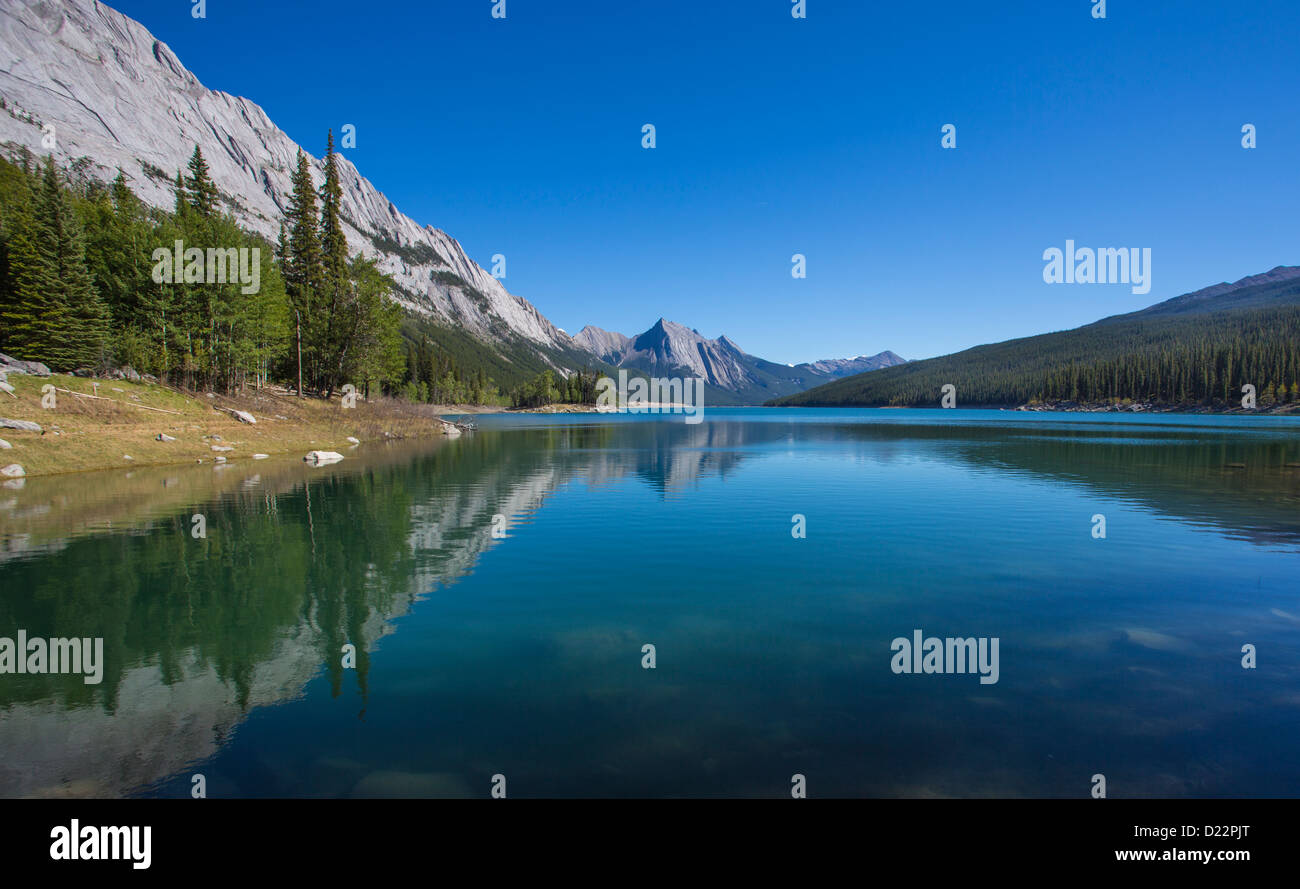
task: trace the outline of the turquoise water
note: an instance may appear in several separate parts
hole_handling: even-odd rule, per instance
[[[296,460],[107,473],[0,489],[0,635],[105,637],[105,681],[90,687],[78,676],[0,676],[0,795],[189,795],[193,775],[203,774],[209,796],[489,796],[494,775],[504,775],[509,796],[789,796],[792,774],[806,775],[809,796],[1087,796],[1100,772],[1111,796],[1300,796],[1300,583],[1300,437],[1300,418],[1028,413],[985,411],[708,409],[699,426],[669,416],[483,415],[479,430],[456,440],[360,446],[334,467],[307,468]],[[983,685],[976,674],[895,674],[890,643],[919,629],[926,635],[999,639],[999,681]],[[193,513],[206,517],[207,538],[191,537]],[[358,646],[355,668],[341,666],[343,644]],[[1245,644],[1256,646],[1257,668],[1242,668]],[[655,669],[643,669],[643,645],[655,645]],[[805,517],[806,538],[791,536],[795,514]],[[1105,516],[1106,538],[1092,536],[1096,514]],[[493,538],[495,515],[505,516],[505,537]]]

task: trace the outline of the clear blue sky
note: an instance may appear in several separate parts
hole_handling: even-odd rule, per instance
[[[206,20],[193,20],[187,0],[115,0],[109,4],[146,24],[207,86],[252,98],[291,136],[319,156],[327,127],[356,124],[359,144],[348,157],[409,216],[448,231],[486,268],[495,252],[508,256],[507,286],[571,333],[588,323],[634,335],[663,315],[771,360],[791,362],[893,350],[909,358],[930,357],[985,342],[1070,327],[1208,285],[1300,261],[1300,67],[1297,59],[1300,5],[1291,0],[1244,3],[1110,0],[1105,21],[1091,18],[1092,0],[904,3],[807,0],[807,20],[793,20],[789,0],[507,0],[507,19],[491,19],[492,0],[276,3],[263,0],[208,0]],[[1153,288],[1145,297],[1122,285],[1044,285],[1042,252],[1069,237],[1083,245],[1152,248]],[[794,252],[808,256],[807,280],[789,275]],[[958,148],[940,148],[941,126],[956,124]],[[640,148],[644,123],[657,126],[658,148]],[[1256,150],[1240,147],[1245,122],[1259,130]]]

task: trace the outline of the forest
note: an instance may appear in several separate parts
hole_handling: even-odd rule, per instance
[[[588,373],[567,377],[538,365],[518,366],[472,337],[408,313],[391,298],[397,286],[370,260],[349,253],[342,225],[341,190],[332,133],[328,137],[322,186],[313,185],[308,157],[299,152],[290,196],[275,245],[239,226],[231,212],[236,199],[217,190],[199,147],[175,177],[155,168],[148,174],[169,180],[176,199],[170,211],[150,206],[136,196],[122,171],[108,184],[25,152],[17,164],[0,158],[0,353],[45,363],[57,372],[100,374],[125,366],[183,390],[231,393],[275,382],[326,398],[349,382],[366,395],[382,393],[420,402],[535,406],[586,394]],[[211,269],[211,259],[228,255],[233,270],[240,258],[249,274],[240,277]]]
[[[1137,402],[1186,407],[1240,407],[1243,385],[1255,386],[1259,408],[1300,401],[1300,286],[1293,285],[1270,306],[1179,314],[1139,313],[1107,319],[1076,329],[976,347],[966,351],[861,374],[778,400],[774,404],[804,406],[939,406],[943,385],[955,385],[958,405],[1008,406],[1044,402],[1110,403]]]

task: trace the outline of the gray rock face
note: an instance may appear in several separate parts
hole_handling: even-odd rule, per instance
[[[602,360],[614,365],[618,364],[626,350],[631,338],[620,333],[605,330],[589,325],[573,337],[575,343],[580,347],[590,352]]]
[[[796,366],[796,368],[807,368],[834,378],[853,375],[864,372],[906,363],[906,360],[891,351],[885,351],[872,356],[860,356],[848,359],[827,359]]]
[[[781,395],[795,393],[840,377],[901,363],[905,360],[891,352],[849,359],[833,359],[791,366],[768,361],[746,353],[725,335],[711,340],[697,331],[661,318],[646,332],[632,338],[588,325],[573,338],[574,343],[609,364],[658,376],[690,376],[704,379],[709,387],[724,390],[744,401],[756,403]]]
[[[275,242],[291,189],[290,180],[299,147],[253,101],[205,88],[164,43],[156,39],[143,25],[94,0],[5,0],[0,6],[0,92],[8,107],[0,113],[0,145],[12,155],[24,146],[40,156],[49,152],[41,146],[43,125],[54,124],[57,137],[56,160],[65,166],[77,161],[87,176],[110,181],[121,167],[138,196],[155,207],[172,208],[171,181],[199,144],[226,205],[243,225]],[[403,289],[396,298],[407,308],[449,322],[491,342],[516,334],[541,346],[568,347],[572,342],[527,301],[512,294],[466,255],[457,240],[431,226],[422,226],[403,214],[344,157],[340,157],[344,226],[350,249],[376,259]],[[317,186],[324,180],[322,163],[308,153]]]
[[[47,377],[51,375],[50,368],[41,362],[25,361],[0,353],[0,372],[18,374],[26,374],[36,376]],[[4,74],[0,74],[1,79]]]

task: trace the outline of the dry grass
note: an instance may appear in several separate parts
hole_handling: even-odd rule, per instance
[[[213,444],[235,448],[219,454],[231,462],[249,459],[254,453],[277,454],[347,448],[349,435],[363,442],[441,434],[437,407],[380,399],[367,402],[358,398],[355,409],[344,409],[338,396],[330,400],[297,398],[280,389],[266,389],[232,397],[187,393],[156,384],[98,380],[98,398],[80,397],[96,394],[91,380],[61,375],[45,378],[11,375],[16,397],[0,392],[0,417],[33,421],[43,426],[44,434],[0,428],[0,437],[12,444],[11,450],[0,450],[0,466],[18,462],[30,476],[129,466],[217,462]],[[41,407],[43,385],[55,385],[56,407]],[[247,411],[257,419],[256,425],[244,424],[222,409]],[[172,443],[155,440],[159,432],[176,438]]]

